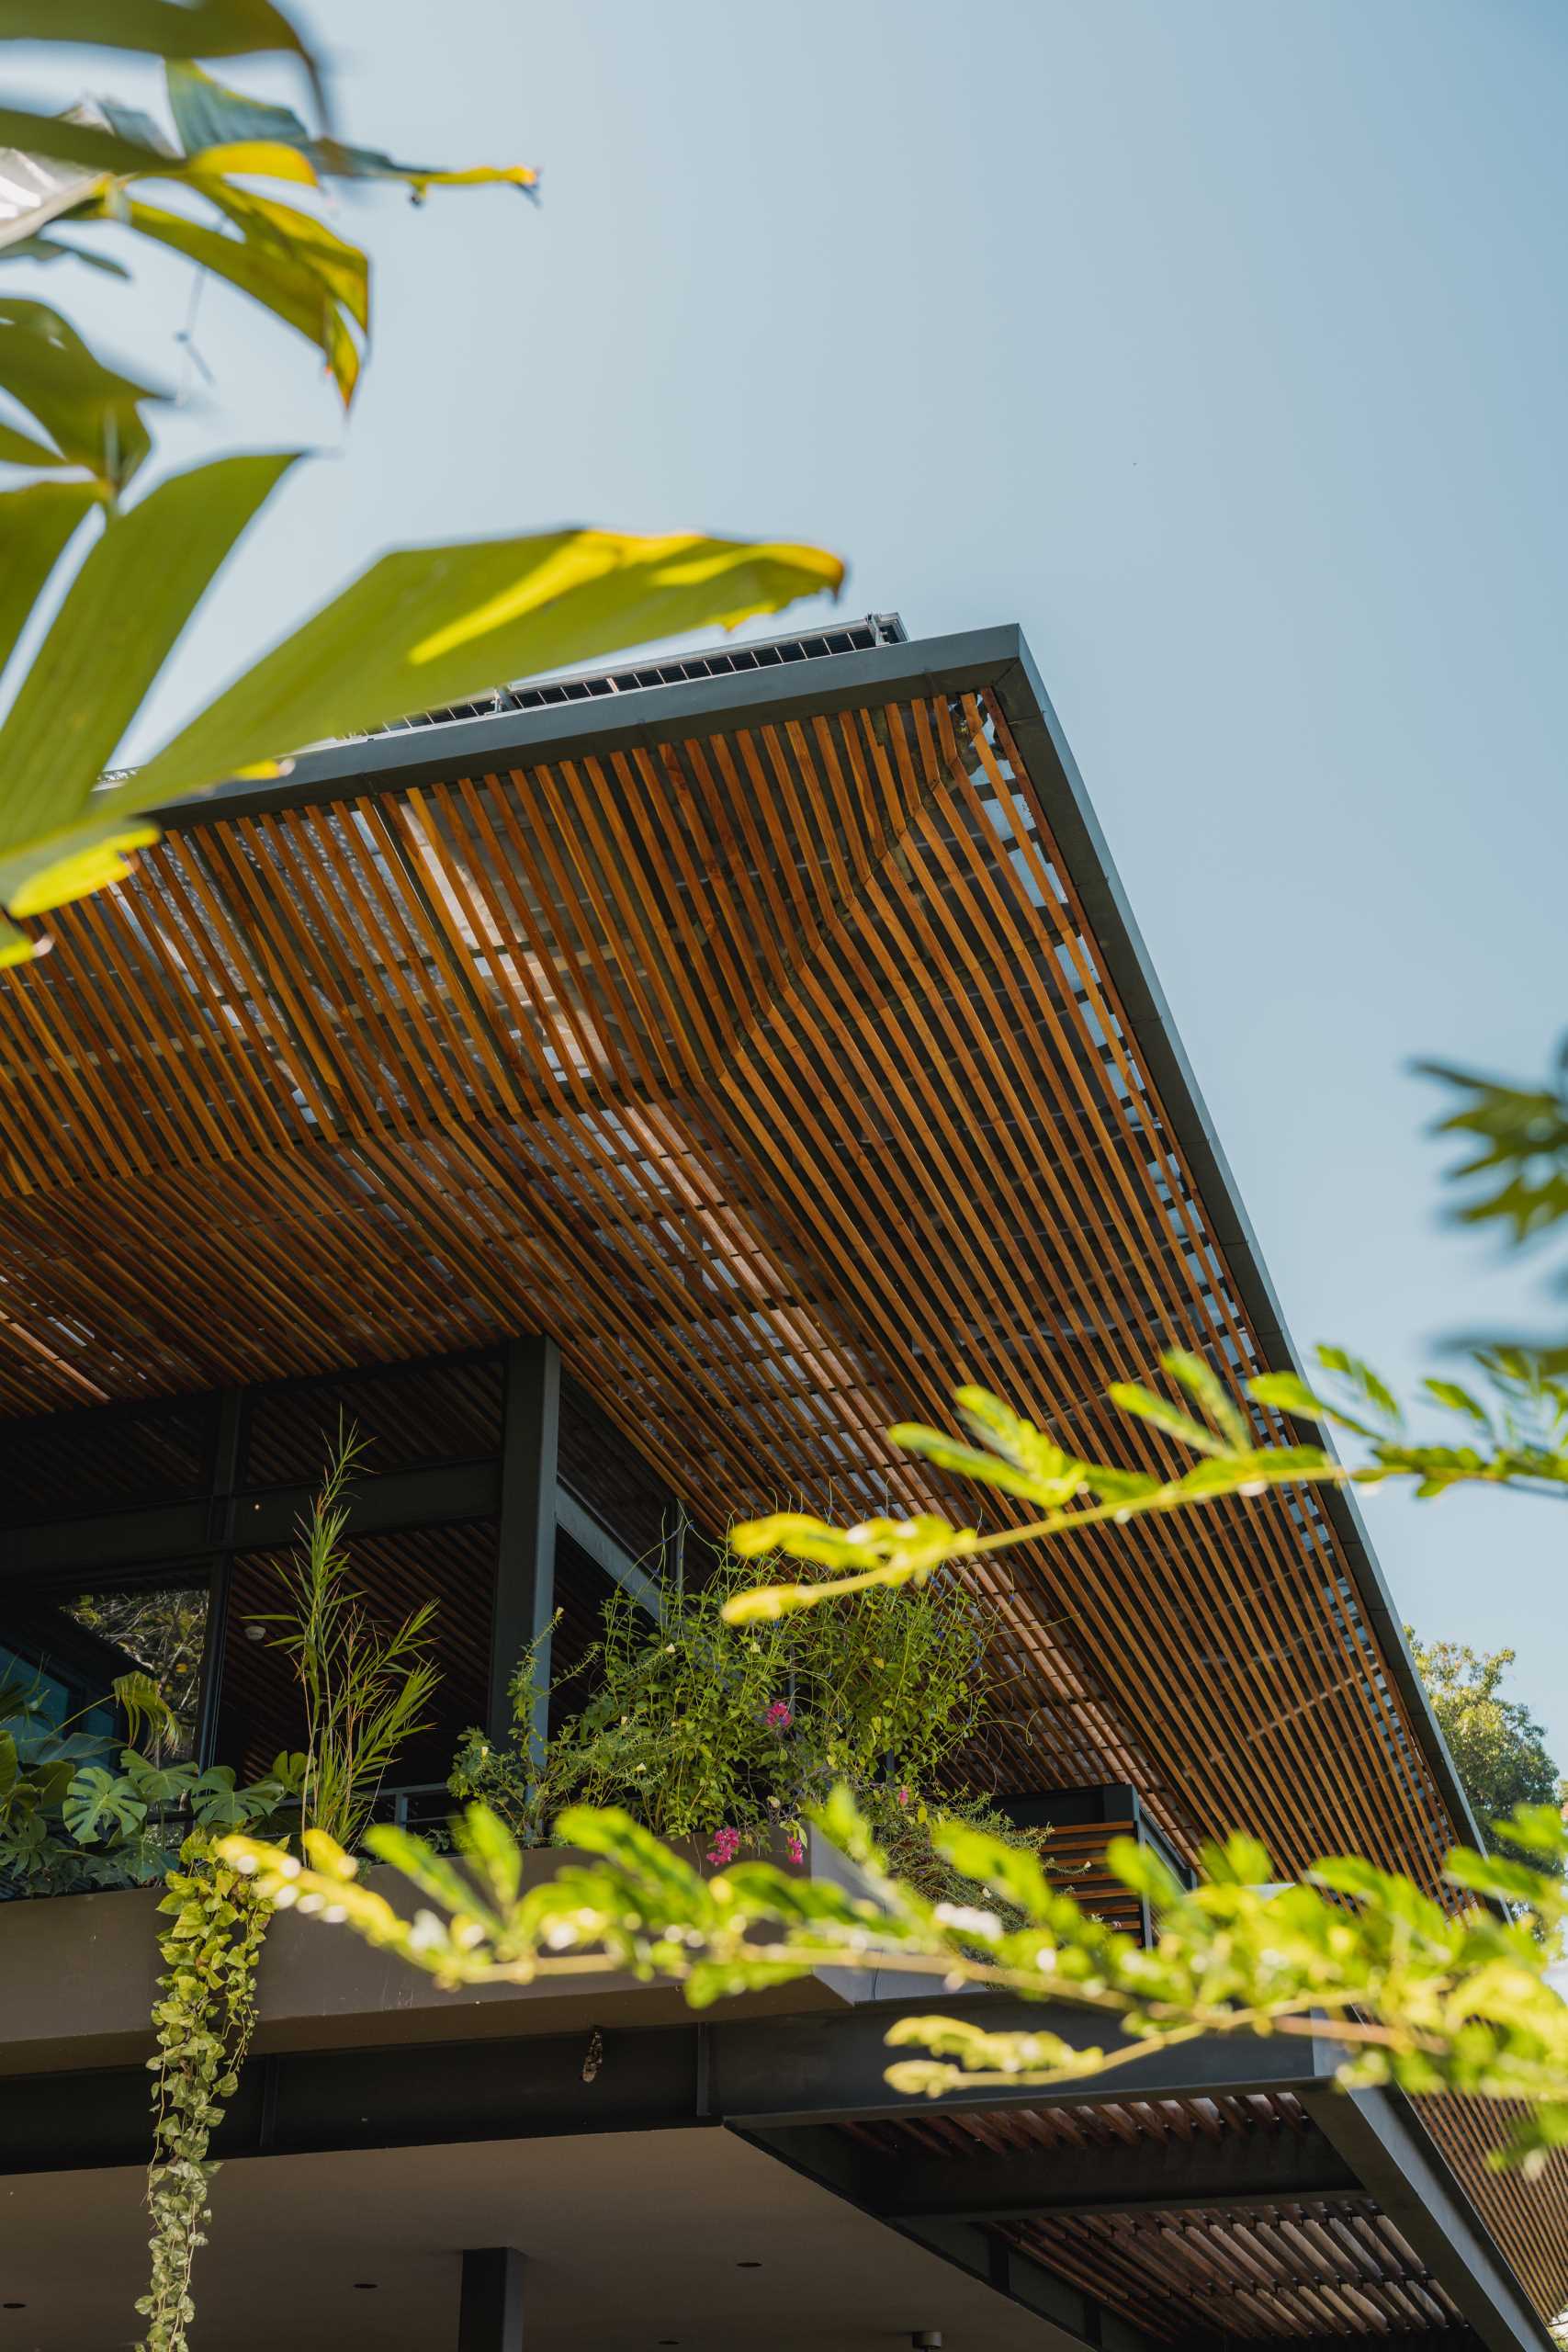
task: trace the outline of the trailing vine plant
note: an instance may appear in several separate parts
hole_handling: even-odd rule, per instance
[[[256,2021],[255,1973],[273,1905],[253,1883],[214,1853],[208,1833],[197,1830],[186,1841],[159,1910],[173,1916],[158,1938],[164,1963],[154,2009],[153,2154],[148,2176],[151,2272],[149,2292],[135,2306],[148,2323],[139,2352],[185,2352],[195,2307],[191,2288],[193,2264],[210,2218],[209,2189],[216,2165],[209,2159],[209,2143],[238,2082]]]
[[[185,1841],[159,1908],[172,1921],[159,1935],[164,1968],[153,2009],[153,2149],[146,2187],[150,2225],[150,2292],[135,2307],[149,2324],[137,2352],[188,2352],[193,2266],[210,2217],[211,2142],[239,2080],[256,2021],[256,1972],[274,1905],[214,1840],[215,1820],[197,1825]],[[405,1740],[426,1727],[421,1717],[438,1677],[426,1643],[434,1605],[416,1611],[389,1631],[377,1624],[354,1585],[343,1539],[348,1523],[347,1487],[362,1449],[354,1431],[342,1427],[294,1559],[283,1573],[288,1607],[254,1622],[280,1628],[273,1645],[288,1656],[301,1697],[306,1745],[298,1755],[278,1758],[272,1784],[295,1803],[302,1836],[325,1836],[339,1851],[362,1835],[388,1770]],[[255,1824],[242,1805],[223,1825]]]

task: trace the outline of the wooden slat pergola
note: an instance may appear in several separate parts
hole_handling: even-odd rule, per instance
[[[949,1419],[952,1387],[980,1380],[1089,1453],[1166,1472],[1174,1450],[1103,1401],[1172,1346],[1201,1350],[1228,1379],[1290,1363],[1288,1342],[1060,735],[1016,631],[999,630],[554,711],[440,724],[311,755],[282,786],[240,787],[181,811],[128,882],[52,917],[53,953],[0,978],[0,1410],[12,1416],[431,1354],[529,1329],[553,1333],[569,1365],[706,1524],[790,1501],[848,1512],[959,1503],[886,1443],[895,1419]],[[1356,1520],[1343,1501],[1300,1490],[1079,1536],[985,1571],[1006,1621],[1009,1694],[994,1766],[1015,1787],[1131,1782],[1179,1844],[1246,1823],[1285,1871],[1347,1847],[1433,1880],[1464,1806]]]

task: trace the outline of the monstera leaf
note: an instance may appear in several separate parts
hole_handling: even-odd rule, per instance
[[[140,1754],[134,1747],[122,1750],[121,1768],[135,1797],[149,1808],[165,1808],[180,1804],[188,1799],[198,1778],[197,1766],[186,1761],[163,1766]]]
[[[135,1792],[130,1781],[100,1766],[88,1766],[75,1774],[65,1792],[61,1812],[65,1828],[79,1844],[92,1844],[104,1835],[132,1835],[145,1820],[148,1807]]]
[[[220,458],[166,479],[127,511],[106,514],[0,724],[0,905],[14,917],[36,916],[126,875],[126,854],[157,838],[147,811],[245,773],[269,772],[302,744],[375,729],[415,712],[473,696],[502,682],[713,625],[728,626],[841,584],[842,564],[819,548],[682,537],[645,538],[586,528],[395,552],[381,559],[226,689],[132,776],[106,786],[101,778],[218,570],[299,453]],[[39,504],[47,485],[0,495],[0,663],[11,653],[51,555],[69,548],[91,500]],[[0,924],[0,963],[20,961],[34,950],[16,926]],[[5,584],[13,564],[23,588],[12,596]]]

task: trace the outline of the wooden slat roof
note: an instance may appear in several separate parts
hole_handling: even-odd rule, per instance
[[[311,755],[283,787],[238,786],[183,811],[128,882],[51,918],[54,952],[0,982],[0,1413],[15,1415],[414,1357],[539,1328],[703,1521],[798,1500],[851,1512],[930,1501],[927,1474],[890,1453],[882,1431],[898,1417],[944,1418],[954,1384],[982,1380],[1089,1452],[1163,1470],[1167,1442],[1110,1411],[1102,1392],[1173,1346],[1202,1349],[1227,1377],[1291,1361],[1276,1306],[1058,730],[1016,630],[997,630],[566,708],[441,725]],[[1179,1843],[1244,1822],[1266,1838],[1282,1872],[1340,1846],[1432,1877],[1464,1805],[1352,1510],[1302,1491],[1083,1536],[985,1570],[1006,1617],[1010,1707],[991,1743],[998,1781],[1021,1787],[1130,1781]]]
[[[985,2112],[921,2111],[844,2127],[852,2138],[895,2158],[928,2154],[1062,2158],[1063,2210],[995,2225],[1050,2267],[1158,2338],[1452,2334],[1456,2346],[1473,2339],[1454,2301],[1374,2195],[1357,2188],[1314,2196],[1226,2202],[1223,2194],[1178,2202],[1180,2152],[1205,2143],[1238,2143],[1266,2162],[1271,2144],[1315,2138],[1315,2128],[1294,2094],[1095,2100]],[[1485,2169],[1485,2149],[1501,2144],[1504,2119],[1484,2102],[1447,2098],[1418,2101],[1420,2115],[1543,2318],[1556,2313],[1568,2291],[1568,2259],[1563,2242],[1564,2180],[1560,2167],[1534,2184]],[[1170,2192],[1145,2211],[1073,2210],[1074,2158],[1101,2151],[1156,2149],[1171,2154]]]
[[[706,1520],[799,1498],[852,1510],[928,1499],[924,1474],[890,1454],[882,1430],[902,1413],[942,1418],[959,1379],[988,1382],[1089,1450],[1164,1466],[1167,1442],[1111,1412],[1102,1391],[1173,1345],[1204,1348],[1233,1377],[1270,1360],[1194,1163],[1192,1118],[1174,1123],[1156,1082],[1160,1019],[1131,1009],[1089,907],[1105,868],[1061,827],[1079,813],[1035,699],[1019,706],[1016,638],[935,679],[919,645],[823,662],[771,708],[745,678],[645,695],[640,724],[586,729],[581,713],[480,721],[320,755],[291,788],[191,809],[127,885],[62,912],[52,954],[0,983],[6,1092],[0,1243],[0,1408],[13,1413],[427,1353],[539,1326]],[[1247,1820],[1286,1867],[1341,1844],[1430,1870],[1452,1828],[1443,1759],[1334,1521],[1309,1494],[1094,1534],[987,1573],[1007,1611],[1016,1707],[994,1761],[1015,1784],[1131,1781],[1180,1840]]]

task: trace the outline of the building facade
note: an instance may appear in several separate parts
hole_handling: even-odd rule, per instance
[[[1163,1438],[1113,1413],[1104,1391],[1186,1346],[1234,1380],[1293,1361],[1267,1276],[1057,723],[1015,628],[915,644],[881,616],[840,630],[539,687],[300,759],[282,783],[239,785],[176,810],[130,880],[51,917],[52,953],[0,978],[0,1668],[89,1716],[154,1619],[190,1754],[258,1770],[291,1732],[287,1673],[251,1630],[340,1419],[367,1444],[349,1533],[358,1581],[387,1610],[438,1600],[441,1696],[393,1800],[408,1818],[438,1818],[454,1739],[470,1723],[504,1730],[514,1659],[552,1624],[557,1706],[588,1653],[612,1581],[653,1614],[688,1543],[761,1509],[951,1509],[955,1498],[885,1437],[896,1419],[944,1420],[960,1381],[997,1389],[1089,1457],[1164,1468]],[[1383,2335],[1537,2352],[1568,2292],[1568,2197],[1561,2166],[1532,2186],[1486,2169],[1498,2120],[1481,2105],[1333,2091],[1326,2048],[1200,2044],[1067,2093],[901,2105],[881,2082],[893,1990],[816,1981],[693,2018],[667,1989],[440,1996],[361,1948],[286,1919],[268,1939],[256,2052],[225,2123],[198,2340],[224,2352],[318,2346],[852,2346],[939,2333],[949,2346],[1156,2347]],[[1355,1850],[1429,1881],[1472,1823],[1350,1499],[1291,1490],[1019,1553],[995,1586],[1006,1686],[978,1767],[1020,1818],[1048,1821],[1090,1892],[1107,1837],[1125,1826],[1183,1862],[1205,1836],[1252,1829],[1285,1877],[1325,1851]],[[152,1894],[134,1889],[0,1905],[0,2345],[90,2352],[130,2339],[141,2278]]]

